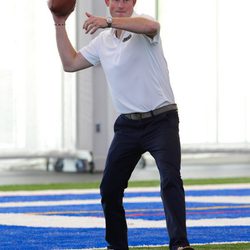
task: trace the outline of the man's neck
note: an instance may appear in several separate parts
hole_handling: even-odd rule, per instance
[[[116,29],[115,32],[116,37],[119,38],[121,37],[122,31],[121,29]]]

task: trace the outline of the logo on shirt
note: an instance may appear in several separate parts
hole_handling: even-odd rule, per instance
[[[132,36],[130,33],[129,35],[122,40],[122,42],[125,42],[129,40]]]

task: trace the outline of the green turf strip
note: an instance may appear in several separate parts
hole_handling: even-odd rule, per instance
[[[25,190],[27,191],[36,190],[61,189],[80,189],[95,188],[99,188],[99,182],[85,182],[81,183],[61,183],[43,184],[21,185],[16,185],[0,186],[0,191],[12,191]],[[234,184],[243,183],[250,183],[250,178],[228,178],[224,179],[188,179],[184,180],[184,185],[196,185],[217,184],[231,184],[236,183]],[[129,183],[129,187],[156,187],[160,185],[159,181],[132,181]]]
[[[250,243],[247,243],[243,244],[223,244],[213,245],[209,244],[205,245],[193,246],[195,249],[196,250],[250,250]],[[169,248],[165,247],[145,247],[141,248],[131,248],[131,250],[166,250]]]
[[[21,185],[14,185],[0,186],[0,191],[10,191],[27,190],[25,191],[34,190],[49,190],[68,189],[86,189],[99,188],[99,182],[85,182],[81,183],[61,183],[43,184]],[[196,185],[217,184],[224,184],[245,183],[250,183],[250,177],[245,177],[247,178],[227,178],[223,179],[219,178],[213,179],[185,179],[184,181],[184,185]],[[132,181],[129,183],[129,187],[153,187],[158,186],[160,185],[159,181]]]

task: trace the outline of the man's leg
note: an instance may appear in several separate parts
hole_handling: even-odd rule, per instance
[[[127,227],[125,213],[122,202],[125,188],[127,189],[128,181],[141,155],[137,148],[138,148],[136,138],[137,134],[133,132],[134,128],[128,126],[131,121],[127,121],[120,117],[119,117],[115,124],[115,135],[109,150],[103,177],[100,188],[102,199],[102,204],[106,222],[106,240],[111,247],[111,249],[120,250],[128,250]],[[124,127],[128,128],[129,130],[125,129]]]
[[[161,181],[161,195],[167,220],[167,227],[170,239],[170,249],[175,250],[180,246],[186,246],[190,244],[187,239],[186,226],[185,198],[184,194],[183,183],[180,174],[180,161],[181,157],[179,135],[178,125],[179,125],[178,113],[172,111],[161,116],[155,118],[151,127],[153,135],[149,145],[149,151],[155,159],[159,170]]]

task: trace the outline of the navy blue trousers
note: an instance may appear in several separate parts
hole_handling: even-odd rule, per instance
[[[179,123],[178,112],[174,110],[153,117],[140,120],[131,120],[122,115],[118,117],[114,125],[114,137],[109,150],[103,177],[100,187],[103,208],[106,224],[106,241],[112,249],[119,250],[127,250],[128,246],[127,227],[123,202],[124,190],[127,188],[129,179],[134,169],[142,154],[147,151],[151,153],[155,160],[160,174],[161,190],[161,196],[166,217],[167,228],[170,240],[169,244],[171,250],[175,250],[179,246],[184,246],[189,245],[187,238],[186,225],[185,199],[182,179],[180,175],[180,164],[181,158],[179,134]]]

